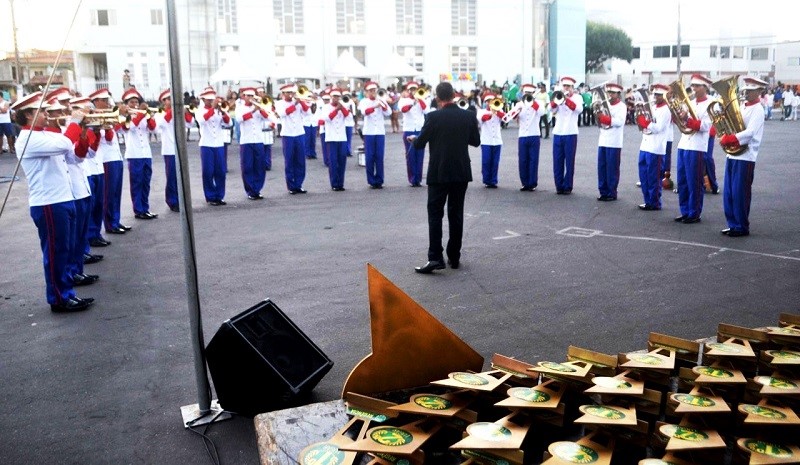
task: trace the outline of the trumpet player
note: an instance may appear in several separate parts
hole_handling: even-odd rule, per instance
[[[330,91],[331,99],[331,103],[324,108],[323,113],[325,121],[325,142],[328,148],[329,164],[329,176],[331,187],[333,191],[344,191],[344,180],[346,167],[347,151],[346,145],[347,141],[345,126],[347,117],[350,113],[348,106],[341,101],[342,92],[339,88],[335,88]]]
[[[554,92],[550,105],[553,116],[558,115],[553,131],[553,166],[556,191],[557,195],[567,195],[572,193],[575,158],[577,147],[578,127],[577,123],[583,109],[583,98],[578,94],[574,93],[575,79],[565,75],[560,82],[562,89],[560,93]]]
[[[662,84],[654,84],[651,89],[654,97],[654,103],[651,107],[651,120],[645,114],[639,113],[635,122],[642,131],[642,140],[640,147],[638,164],[639,172],[639,177],[644,203],[637,206],[640,210],[651,211],[661,210],[661,199],[662,183],[661,179],[662,167],[667,152],[668,136],[672,132],[671,115],[664,96],[669,92],[669,86]]]
[[[149,197],[152,174],[152,153],[149,142],[149,136],[151,131],[155,130],[155,120],[151,118],[147,110],[147,104],[135,88],[130,88],[123,94],[122,99],[125,105],[120,107],[121,114],[127,114],[130,118],[130,126],[123,128],[126,132],[126,144],[125,158],[128,162],[131,199],[136,219],[147,220],[155,219],[159,215],[149,212]]]
[[[250,200],[258,200],[263,199],[261,192],[264,186],[266,177],[266,165],[264,145],[264,138],[262,130],[264,123],[269,120],[269,115],[265,109],[255,103],[256,95],[255,88],[241,88],[243,99],[242,103],[237,109],[235,116],[240,128],[240,162],[242,179],[245,192]]]
[[[741,108],[741,114],[745,129],[735,134],[726,134],[720,137],[720,146],[736,148],[746,144],[748,149],[738,156],[726,155],[726,161],[723,194],[723,205],[728,227],[720,232],[730,237],[748,236],[750,227],[749,218],[752,186],[755,166],[763,133],[765,116],[763,109],[760,104],[760,95],[768,86],[767,82],[751,77],[746,77],[742,88],[745,92],[745,103]]]
[[[160,131],[161,151],[164,160],[166,181],[165,190],[165,201],[172,212],[179,212],[179,204],[177,182],[176,162],[175,158],[176,154],[176,146],[173,113],[171,98],[171,89],[166,89],[159,94],[159,100],[165,111],[156,115],[156,130]],[[184,121],[188,124],[192,122],[193,116],[189,110],[183,110]]]
[[[538,186],[538,170],[540,150],[540,130],[539,126],[542,116],[546,114],[546,107],[537,102],[534,95],[535,87],[531,84],[525,84],[521,87],[522,95],[521,101],[517,103],[515,108],[510,114],[517,110],[516,117],[519,123],[518,144],[519,170],[521,185],[520,191],[535,191]]]
[[[217,98],[217,94],[213,88],[207,86],[199,96],[203,104],[194,111],[194,117],[198,122],[200,130],[200,139],[199,143],[201,158],[201,166],[204,196],[208,204],[212,206],[218,206],[227,205],[224,200],[226,180],[226,166],[224,140],[223,125],[231,124],[231,119],[226,111],[227,105]]]
[[[281,121],[281,134],[285,166],[285,176],[287,188],[290,194],[303,194],[308,192],[302,188],[306,173],[305,150],[305,133],[303,122],[306,114],[310,112],[310,108],[304,100],[294,97],[298,89],[294,83],[289,83],[280,87],[282,98],[275,103],[277,113]]]
[[[377,98],[378,83],[370,81],[365,84],[366,97],[359,102],[358,108],[363,116],[363,126],[362,131],[364,139],[364,145],[367,181],[372,189],[381,189],[384,182],[385,123],[385,118],[391,116],[392,112],[389,103],[385,100]]]
[[[600,101],[600,107],[605,109],[598,112],[596,120],[600,127],[597,161],[598,185],[599,194],[598,201],[617,201],[617,196],[620,174],[621,151],[623,142],[623,131],[627,116],[627,105],[620,97],[623,90],[622,86],[615,83],[608,83],[605,87],[609,100],[606,105]]]
[[[423,93],[419,92],[419,84],[413,81],[411,81],[406,84],[405,92],[398,102],[398,105],[403,116],[403,140],[405,149],[407,166],[408,180],[411,186],[416,187],[421,186],[424,160],[424,147],[420,149],[415,148],[409,140],[409,137],[417,137],[424,123],[425,114],[430,113],[430,100]]]
[[[349,90],[345,89],[341,89],[342,95],[340,102],[348,111],[348,113],[345,117],[345,127],[347,140],[346,141],[346,157],[352,157],[352,142],[353,132],[356,125],[356,111],[357,105],[356,100]]]
[[[698,119],[683,115],[686,127],[693,131],[689,134],[683,133],[677,147],[677,179],[680,209],[680,216],[676,217],[674,221],[689,224],[700,222],[703,205],[705,166],[704,161],[704,155],[707,149],[708,140],[711,121],[707,111],[710,101],[707,95],[709,86],[712,82],[708,77],[698,74],[693,74],[690,83],[695,96],[689,103]]]
[[[502,149],[501,124],[505,113],[502,111],[503,105],[502,99],[491,93],[486,93],[483,98],[483,108],[477,111],[476,115],[479,125],[481,142],[482,164],[482,180],[485,187],[492,189],[497,188],[499,163]]]

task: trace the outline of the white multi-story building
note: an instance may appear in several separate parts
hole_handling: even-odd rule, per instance
[[[563,74],[583,75],[583,59],[566,61],[560,66],[547,56],[547,47],[557,47],[558,37],[546,38],[548,17],[552,25],[561,6],[582,13],[584,0],[560,0],[556,3],[538,0],[493,1],[486,0],[176,0],[178,33],[181,49],[182,78],[185,90],[199,91],[209,84],[209,77],[230,58],[235,56],[273,85],[277,77],[311,78],[332,82],[330,73],[342,52],[349,51],[368,71],[368,77],[390,83],[394,76],[381,76],[381,70],[392,53],[398,54],[419,72],[416,77],[435,84],[442,76],[499,84],[517,79],[529,82]],[[140,0],[135,3],[88,0],[83,3],[89,11],[80,30],[84,34],[75,47],[75,65],[79,91],[85,94],[107,85],[115,96],[122,93],[124,70],[129,70],[131,83],[147,98],[154,98],[170,79],[164,0]],[[299,56],[315,76],[284,76],[280,68],[286,57]],[[560,45],[578,43],[583,52],[583,35],[555,23],[565,36]]]

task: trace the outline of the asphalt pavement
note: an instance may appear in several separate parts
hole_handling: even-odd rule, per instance
[[[348,372],[370,351],[366,266],[369,262],[489,360],[494,352],[533,363],[544,360],[563,361],[569,344],[614,355],[644,348],[650,331],[691,339],[714,335],[719,322],[752,327],[774,324],[780,312],[800,313],[800,163],[797,157],[800,122],[768,121],[755,173],[749,237],[731,238],[719,234],[725,226],[721,195],[706,195],[702,223],[687,225],[672,222],[679,213],[677,194],[663,193],[663,211],[640,211],[641,193],[635,185],[640,135],[633,125],[626,127],[618,202],[598,202],[596,171],[597,127],[581,128],[573,195],[555,195],[552,177],[552,139],[542,140],[538,191],[519,192],[515,127],[504,130],[499,189],[485,189],[481,183],[480,149],[471,149],[474,180],[467,192],[462,268],[423,276],[412,271],[427,260],[426,189],[408,186],[400,134],[387,135],[385,189],[371,190],[355,157],[348,160],[344,192],[332,192],[321,157],[307,162],[306,195],[287,194],[279,139],[262,201],[249,201],[242,187],[236,144],[229,147],[226,206],[211,207],[203,200],[197,142],[189,142],[191,186],[204,332],[208,342],[222,323],[266,297],[271,298],[336,364],[314,391],[314,401],[337,399]],[[0,314],[0,463],[8,464],[209,464],[203,441],[181,425],[180,406],[197,403],[189,329],[180,218],[164,204],[164,161],[156,155],[150,201],[158,220],[134,220],[125,179],[122,220],[134,229],[123,236],[108,235],[112,246],[94,250],[106,259],[87,268],[102,279],[78,293],[98,300],[89,311],[77,314],[52,314],[45,301],[40,249],[35,228],[29,216],[24,178],[14,186],[0,224]],[[212,426],[208,432],[225,464],[258,464],[255,434],[251,419],[239,418]],[[0,175],[10,175],[16,160],[0,154]],[[715,157],[720,186],[724,176],[724,155],[717,145]],[[3,196],[10,184],[1,183]]]

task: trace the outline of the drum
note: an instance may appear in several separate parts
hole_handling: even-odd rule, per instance
[[[226,144],[230,144],[232,139],[232,129],[223,129],[222,132],[223,143]]]
[[[367,166],[366,165],[365,151],[363,146],[357,148],[358,160],[358,165],[363,167]]]
[[[269,129],[263,129],[262,131],[264,144],[267,145],[272,145],[274,142],[274,132],[271,128]]]

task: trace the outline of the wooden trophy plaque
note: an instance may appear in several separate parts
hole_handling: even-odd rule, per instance
[[[652,351],[656,349],[664,349],[675,353],[677,359],[684,361],[692,365],[696,365],[699,357],[700,349],[700,344],[699,342],[653,332],[650,332],[648,340],[648,351]]]
[[[474,391],[491,392],[501,385],[513,375],[498,369],[481,373],[461,372],[455,372],[449,373],[447,378],[431,382],[430,384],[445,386],[462,389],[466,389]]]
[[[626,361],[620,365],[623,368],[632,368],[648,370],[658,370],[664,372],[668,372],[674,370],[675,366],[676,353],[674,350],[659,347],[646,353],[635,352],[625,354]]]
[[[596,376],[591,380],[594,385],[583,392],[587,394],[605,394],[622,396],[633,395],[642,395],[644,392],[644,382],[628,377],[630,369],[612,377],[600,376]]]
[[[574,420],[574,423],[579,424],[603,425],[612,426],[637,426],[636,410],[635,407],[628,408],[615,405],[583,405],[578,408],[584,415]]]
[[[463,449],[460,454],[467,459],[460,465],[523,465],[524,454],[522,450],[501,450],[497,449],[481,450]]]
[[[760,440],[752,438],[742,438],[737,440],[737,447],[742,451],[750,456],[749,465],[782,464],[800,464],[800,449],[796,445],[788,444],[783,444]]]
[[[740,413],[745,416],[744,421],[745,424],[765,425],[800,425],[800,417],[790,408],[776,402],[768,398],[764,398],[757,404],[750,404],[740,403],[737,408]]]
[[[479,450],[488,449],[504,449],[519,450],[531,426],[531,420],[519,412],[514,412],[494,422],[477,422],[470,425],[466,428],[466,437],[449,447],[453,449],[475,449]]]
[[[595,432],[580,439],[576,442],[570,441],[560,441],[553,443],[548,446],[548,454],[551,456],[541,464],[543,465],[569,465],[579,463],[590,463],[598,465],[610,465],[615,442],[613,437],[605,435],[601,435]]]
[[[694,463],[683,460],[677,457],[671,453],[666,453],[661,459],[653,458],[644,459],[639,461],[637,465],[694,465]]]
[[[364,438],[367,431],[370,425],[370,421],[354,417],[328,441],[320,442],[309,445],[300,452],[298,459],[299,465],[312,465],[328,463],[334,463],[338,465],[352,465],[357,457],[357,452],[340,450],[340,447],[352,443],[356,440]],[[352,432],[358,429],[355,439],[350,438],[347,434]]]
[[[728,358],[755,359],[755,355],[750,342],[746,339],[732,337],[720,342],[713,342],[705,344],[705,348],[706,350],[704,355],[709,357]]]
[[[541,384],[533,387],[515,387],[511,388],[506,392],[509,397],[495,404],[497,407],[528,409],[552,409],[558,407],[560,401],[565,391],[565,386],[554,380],[548,380]]]
[[[734,384],[746,384],[747,380],[740,370],[736,369],[721,361],[718,361],[709,366],[699,366],[693,367],[691,371],[698,377],[693,381],[698,384],[721,384],[725,385]]]
[[[730,408],[723,398],[716,395],[710,389],[697,385],[688,393],[672,393],[669,398],[669,405],[673,407],[676,414],[695,414],[714,413],[731,412]]]
[[[701,450],[706,449],[725,448],[726,444],[718,432],[710,429],[705,429],[692,425],[687,421],[682,421],[680,425],[657,422],[657,429],[659,433],[668,439],[666,447],[667,451]]]
[[[773,395],[777,396],[790,395],[796,395],[800,394],[800,379],[793,379],[787,374],[776,371],[771,376],[757,376],[753,378],[753,381],[762,386],[762,387],[758,394],[765,395]]]
[[[468,405],[472,402],[473,398],[464,394],[463,392],[456,392],[439,395],[435,394],[418,394],[411,396],[410,401],[406,403],[388,408],[394,411],[419,415],[441,417],[445,417],[449,418],[457,415],[466,409]]]
[[[384,453],[392,455],[411,455],[417,452],[426,441],[441,428],[441,423],[434,419],[426,418],[401,426],[378,426],[367,431],[364,438],[349,444],[340,446],[341,450],[375,453]]]
[[[761,357],[763,361],[774,366],[783,366],[796,367],[800,366],[800,350],[795,350],[787,348],[780,349],[766,350],[761,352]]]
[[[578,360],[561,363],[546,361],[538,362],[531,370],[550,376],[559,378],[563,378],[571,380],[584,380],[588,382],[586,378],[592,366],[590,362]]]

